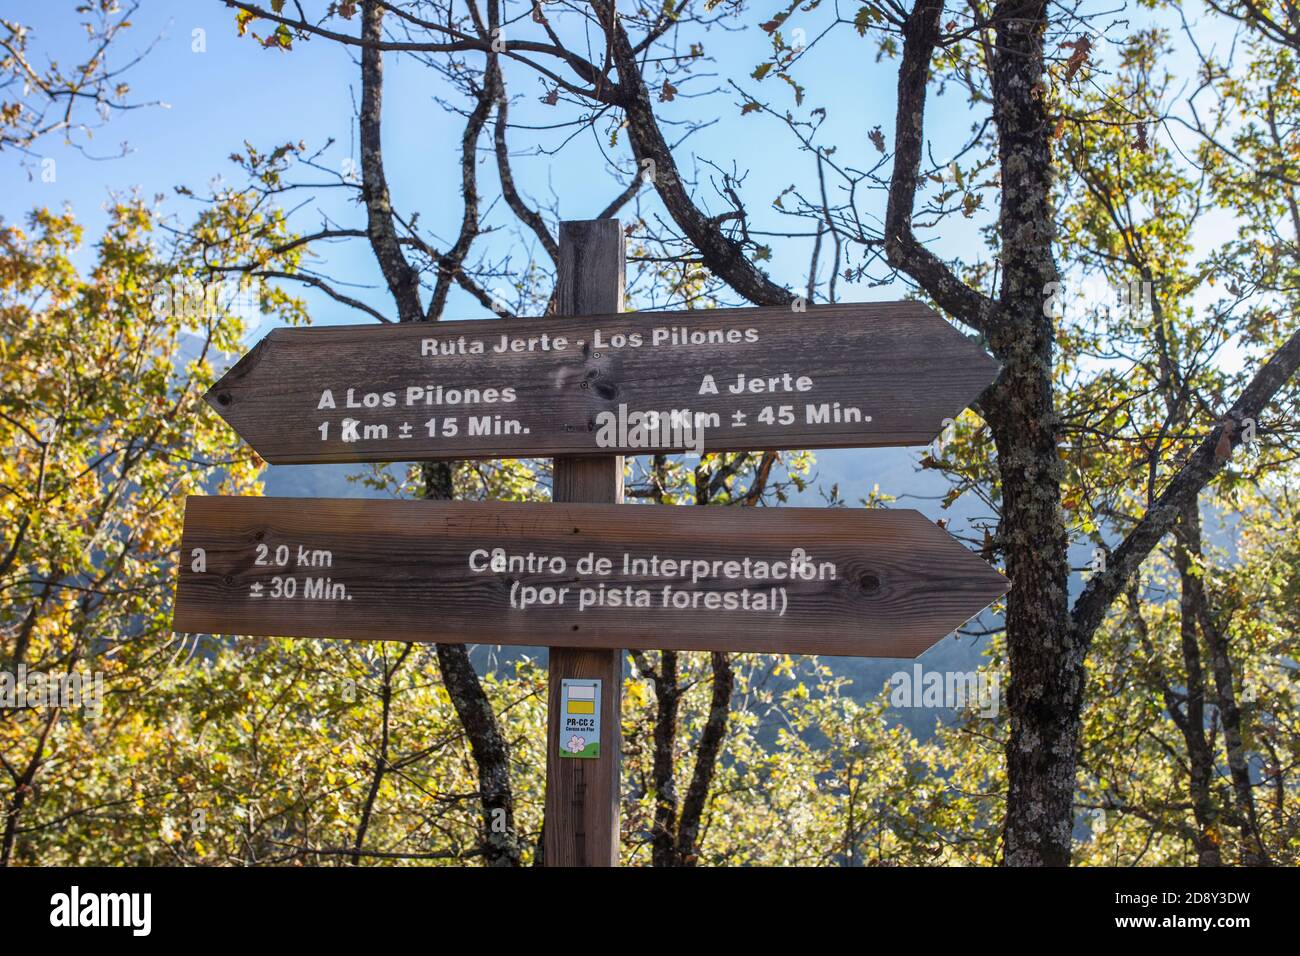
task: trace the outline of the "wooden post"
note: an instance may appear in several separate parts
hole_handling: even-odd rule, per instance
[[[619,851],[622,650],[551,647],[549,657],[547,769],[544,827],[544,861],[547,866],[617,866]],[[623,310],[625,242],[618,219],[587,220],[560,223],[556,310],[559,316],[611,314]],[[575,678],[600,679],[602,688],[600,756],[594,760],[560,757],[560,708],[561,680]],[[623,458],[616,456],[555,458],[552,498],[558,502],[621,503],[623,499]]]

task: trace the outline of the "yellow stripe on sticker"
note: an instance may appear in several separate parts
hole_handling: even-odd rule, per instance
[[[585,701],[569,699],[567,706],[567,712],[571,714],[577,714],[592,715],[595,711],[594,699]]]

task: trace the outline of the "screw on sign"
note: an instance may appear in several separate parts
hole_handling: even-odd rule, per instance
[[[926,444],[992,380],[998,367],[988,355],[919,303],[703,311],[622,316],[623,235],[616,220],[561,223],[556,318],[275,331],[215,384],[208,399],[261,456],[274,463],[556,455],[551,504],[191,497],[187,502],[173,625],[178,631],[377,640],[483,642],[548,646],[551,650],[544,861],[549,865],[617,864],[622,661],[625,648],[915,657],[1006,593],[1007,579],[918,512],[902,509],[704,509],[622,505],[622,452],[743,450]]]

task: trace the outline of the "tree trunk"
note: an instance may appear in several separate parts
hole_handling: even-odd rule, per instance
[[[1242,727],[1242,715],[1236,700],[1233,665],[1226,636],[1213,614],[1202,575],[1188,574],[1185,579],[1184,618],[1190,617],[1190,627],[1195,629],[1198,624],[1204,637],[1214,684],[1218,716],[1223,732],[1234,801],[1234,813],[1241,840],[1241,861],[1247,865],[1267,865],[1269,861],[1260,834]],[[1199,558],[1202,553],[1202,537],[1198,504],[1192,504],[1185,513],[1180,541],[1187,548],[1189,565],[1192,556]]]
[[[656,714],[653,734],[654,746],[652,778],[655,789],[655,800],[651,842],[652,865],[656,867],[670,867],[678,864],[675,843],[678,805],[674,768],[674,756],[680,695],[678,680],[678,654],[674,651],[665,650],[660,652],[659,670],[652,675],[656,696]]]
[[[991,326],[990,344],[1005,368],[984,404],[997,447],[1003,498],[1000,537],[1007,545],[1007,573],[1013,584],[1007,598],[1007,636],[1011,678],[1009,688],[1010,735],[1006,753],[1009,785],[1003,859],[1009,865],[1065,865],[1069,862],[1086,643],[1076,638],[1069,624],[1067,542],[1061,506],[1062,465],[1058,457],[1059,424],[1054,405],[1052,375],[1054,328],[1044,309],[1046,290],[1059,277],[1053,251],[1051,127],[1044,102],[1044,35],[1047,14],[1043,3],[1002,4],[995,10],[996,40],[992,76],[1003,194],[999,222],[1003,276],[997,319]]]
[[[1176,533],[1174,559],[1181,583],[1180,604],[1180,635],[1185,674],[1185,694],[1181,720],[1177,721],[1188,749],[1190,798],[1196,823],[1196,848],[1198,865],[1206,867],[1221,866],[1218,829],[1218,810],[1213,797],[1214,756],[1205,729],[1205,697],[1206,685],[1197,630],[1195,590],[1197,578],[1190,554],[1199,553],[1200,533],[1197,503],[1193,501],[1186,509]]]
[[[521,861],[521,851],[515,828],[511,782],[509,748],[496,720],[495,714],[474,669],[466,646],[462,644],[436,644],[436,650],[444,685],[467,735],[478,771],[479,793],[482,816],[480,844],[487,866],[518,866]],[[447,500],[453,496],[452,463],[440,462],[423,465],[424,497]]]

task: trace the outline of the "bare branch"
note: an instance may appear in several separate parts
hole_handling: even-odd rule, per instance
[[[363,95],[359,121],[363,195],[367,213],[367,229],[372,248],[398,309],[400,321],[420,321],[423,317],[420,299],[420,280],[418,272],[408,263],[400,248],[383,161],[381,136],[383,68],[381,51],[371,45],[362,50],[361,65]],[[383,6],[376,0],[365,0],[362,7],[363,37],[377,41],[382,35]]]
[[[1204,439],[1170,481],[1154,504],[1109,557],[1106,570],[1093,576],[1077,599],[1072,612],[1072,623],[1076,636],[1085,643],[1089,641],[1112,604],[1136,570],[1163,536],[1170,531],[1189,501],[1194,501],[1201,491],[1221,470],[1227,459],[1220,451],[1224,437],[1233,449],[1242,443],[1243,421],[1256,419],[1300,366],[1300,331],[1296,331],[1258,371],[1220,423]]]
[[[918,0],[903,26],[904,46],[899,73],[894,166],[889,189],[885,226],[885,251],[888,262],[908,275],[948,313],[976,331],[985,332],[994,303],[954,275],[948,266],[918,240],[912,231],[912,217],[918,183],[923,141],[924,118],[932,55],[938,43],[943,3],[932,0]]]
[[[506,134],[508,123],[508,99],[499,69],[494,69],[491,77],[496,81],[491,92],[497,103],[497,114],[494,129],[494,143],[498,172],[504,197],[509,207],[524,224],[535,234],[553,263],[558,262],[558,246],[540,214],[526,205],[518,192],[510,165]]]
[[[629,137],[638,163],[652,162],[655,188],[673,219],[700,252],[707,267],[747,300],[757,305],[786,305],[796,300],[793,293],[775,283],[745,256],[743,244],[730,238],[696,206],[687,193],[671,151],[660,130],[651,99],[632,45],[612,4],[606,0],[593,0],[592,5],[606,33],[613,62],[619,78],[617,101],[626,111]]]

